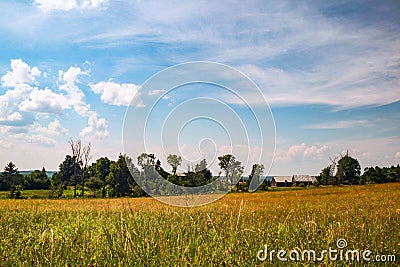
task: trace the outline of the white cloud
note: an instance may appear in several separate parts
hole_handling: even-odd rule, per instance
[[[20,59],[11,59],[11,63],[10,65],[12,70],[7,72],[6,74],[2,76],[1,80],[2,84],[2,86],[7,87],[13,87],[19,84],[32,84],[35,82],[35,78],[39,76],[40,76],[41,73],[37,67],[31,67]]]
[[[25,84],[17,84],[13,90],[9,90],[4,94],[0,96],[0,123],[4,123],[16,121],[24,121],[22,114],[19,111],[19,104],[23,101],[28,98],[30,93],[34,89],[30,86]],[[25,122],[28,123],[28,121]]]
[[[57,119],[49,123],[47,127],[43,127],[37,123],[35,123],[32,127],[34,132],[36,132],[45,135],[50,135],[57,136],[64,135],[68,133],[68,130],[62,126],[59,120]]]
[[[59,88],[64,91],[68,93],[68,99],[69,103],[73,106],[74,110],[81,116],[87,116],[90,109],[90,105],[86,103],[85,95],[80,88],[75,84],[79,82],[79,76],[84,75],[88,75],[88,71],[83,71],[78,67],[71,67],[65,72],[61,70],[59,72],[59,80],[64,83]]]
[[[315,145],[309,146],[304,143],[300,144],[302,145],[294,145],[290,146],[285,156],[287,160],[293,160],[300,159],[298,160],[313,159],[323,159],[326,153],[329,149],[329,147],[325,145],[319,146],[319,147]]]
[[[28,142],[33,143],[37,143],[46,146],[54,146],[56,143],[57,142],[53,139],[43,135],[36,134],[34,135],[25,135],[25,140]]]
[[[70,106],[65,96],[55,93],[49,89],[39,90],[38,88],[34,88],[30,94],[29,99],[24,100],[19,106],[22,111],[30,112],[49,113],[53,113],[60,114],[64,110],[69,108]]]
[[[108,127],[107,121],[106,120],[102,118],[98,118],[96,112],[91,111],[89,114],[88,121],[88,126],[81,131],[80,134],[83,137],[93,137],[99,139],[101,139],[109,136]]]
[[[153,89],[155,90],[150,90],[148,93],[149,96],[159,95],[165,92],[167,90],[163,89]]]
[[[90,110],[90,104],[86,103],[85,95],[82,91],[76,84],[80,82],[79,77],[83,75],[89,75],[89,71],[83,71],[78,67],[71,67],[65,72],[61,70],[59,72],[59,80],[65,83],[59,86],[60,90],[66,91],[68,95],[67,97],[70,103],[78,115],[88,118],[88,126],[81,131],[80,134],[83,137],[92,137],[101,139],[109,136],[108,127],[107,121],[103,118],[99,118],[95,111]]]
[[[22,116],[19,112],[15,112],[11,114],[7,117],[8,122],[9,121],[18,121],[22,120]]]
[[[90,87],[94,93],[101,95],[101,102],[109,104],[119,106],[128,106],[132,103],[133,106],[138,107],[145,107],[140,97],[140,86],[133,84],[120,84],[109,81],[105,82],[103,81],[96,84],[90,84]]]
[[[396,160],[397,159],[400,159],[400,152],[397,152],[395,155]]]
[[[370,122],[366,120],[342,120],[344,121],[330,122],[306,126],[303,128],[312,129],[341,129],[355,127],[365,126],[369,125]]]
[[[103,7],[108,3],[108,0],[85,0],[81,1],[73,0],[35,0],[34,2],[34,6],[35,6],[42,10],[46,12],[53,11],[62,11],[79,10],[94,9],[98,8]]]

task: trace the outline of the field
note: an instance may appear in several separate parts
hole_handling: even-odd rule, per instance
[[[252,193],[232,193],[209,205],[193,208],[180,208],[168,206],[150,198],[94,199],[76,199],[50,200],[40,199],[22,200],[0,199],[0,266],[247,266],[288,265],[273,254],[273,260],[260,261],[256,254],[268,244],[268,254],[272,250],[301,251],[311,249],[318,253],[328,248],[337,249],[337,239],[344,238],[347,242],[345,249],[372,251],[371,262],[338,260],[332,261],[326,256],[322,262],[314,262],[307,259],[297,262],[289,261],[289,265],[306,266],[366,266],[396,266],[394,262],[378,263],[373,261],[375,255],[395,255],[398,264],[400,258],[400,184],[311,188],[301,190]]]

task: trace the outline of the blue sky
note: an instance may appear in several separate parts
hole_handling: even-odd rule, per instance
[[[362,167],[374,165],[390,165],[400,163],[400,2],[394,1],[249,1],[244,4],[238,1],[183,1],[43,0],[25,1],[1,1],[0,25],[0,167],[13,160],[21,170],[42,168],[55,171],[69,150],[67,141],[72,138],[92,143],[94,159],[105,155],[115,160],[123,150],[122,141],[123,121],[127,106],[139,110],[149,104],[140,85],[156,73],[176,64],[191,61],[209,61],[223,63],[238,69],[254,81],[270,104],[276,125],[276,147],[275,158],[270,175],[316,174],[329,163],[329,158],[346,150],[360,161]],[[194,124],[185,133],[188,137],[178,145],[189,159],[197,159],[199,142],[208,136],[198,129],[208,127]],[[247,153],[252,155],[260,149],[255,143],[251,148],[240,142],[231,145],[246,151],[236,153],[239,159]],[[160,104],[160,114],[181,102],[172,95],[163,98],[164,106]],[[243,107],[221,94],[227,105],[240,115]],[[249,104],[256,109],[261,109],[259,97],[248,95]],[[212,142],[206,140],[201,145],[205,150],[214,148]],[[198,94],[191,89],[185,93],[186,100]],[[153,88],[153,94],[162,96],[164,88]],[[221,141],[220,152],[228,151],[226,142]],[[225,133],[221,131],[216,139],[223,138]],[[192,87],[197,90],[208,91],[199,87]],[[163,152],[153,148],[156,154]],[[216,172],[216,164],[210,167]]]

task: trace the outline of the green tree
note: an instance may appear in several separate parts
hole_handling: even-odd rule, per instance
[[[110,172],[107,178],[107,182],[112,188],[115,193],[115,195],[119,197],[128,195],[135,186],[136,185],[135,181],[132,176],[130,170],[131,170],[136,176],[139,172],[133,164],[131,158],[126,155],[120,154],[118,160],[115,162],[111,162],[110,167]]]
[[[260,181],[261,176],[264,174],[264,170],[265,168],[263,164],[255,164],[252,166],[252,170],[249,176],[249,178],[247,182],[247,187],[249,188],[250,185],[252,180],[255,179],[257,181],[257,185],[259,180]],[[263,183],[266,183],[264,180]]]
[[[240,180],[241,177],[243,173],[243,168],[240,161],[236,160],[235,156],[234,156],[230,154],[228,154],[218,157],[219,161],[219,165],[221,169],[225,172],[225,175],[227,183],[229,183],[232,188],[232,184],[235,183]]]
[[[357,159],[353,158],[347,154],[345,156],[341,157],[337,164],[337,171],[336,175],[338,184],[359,184],[360,178],[361,168],[359,163]]]
[[[9,162],[4,168],[4,170],[2,174],[2,178],[3,180],[7,185],[8,189],[10,192],[10,197],[13,198],[19,198],[21,194],[23,187],[24,180],[23,176],[19,173],[18,169],[14,163],[13,162]]]
[[[145,167],[152,166],[156,165],[155,164],[155,155],[153,154],[143,153],[137,157],[137,161],[139,166],[143,169],[145,169]]]
[[[25,177],[25,189],[49,189],[50,187],[50,180],[47,175],[46,172],[45,168],[43,166],[42,170],[35,170],[29,174]]]
[[[58,197],[58,198],[62,197],[65,185],[65,181],[64,183],[62,179],[62,174],[59,172],[57,172],[53,174],[53,175],[50,182],[50,187],[49,198],[51,198]]]
[[[172,167],[172,171],[174,175],[176,175],[177,167],[181,166],[182,160],[181,156],[178,156],[174,154],[169,154],[167,158],[167,163]]]
[[[327,166],[322,170],[320,174],[317,178],[319,184],[323,185],[327,185],[332,181],[331,174],[331,166]]]
[[[104,183],[99,177],[93,176],[86,181],[86,186],[91,190],[92,190],[94,198],[96,196],[96,192],[104,187]]]
[[[199,186],[208,184],[213,181],[213,177],[211,172],[207,167],[207,163],[206,159],[202,159],[198,164],[196,164],[194,169],[196,178],[195,177],[196,185],[194,186]]]
[[[106,195],[106,190],[105,188],[107,184],[106,179],[110,172],[110,168],[111,162],[107,157],[102,157],[98,159],[97,158],[96,162],[92,164],[92,167],[94,174],[95,177],[101,180],[103,185],[102,190],[102,197],[105,197]]]
[[[74,187],[77,183],[79,174],[82,170],[80,166],[72,156],[68,155],[67,154],[64,160],[59,166],[59,170],[60,180],[65,184],[74,185]]]

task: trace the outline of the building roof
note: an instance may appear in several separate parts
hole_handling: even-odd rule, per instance
[[[316,178],[309,175],[293,175],[293,182],[313,182],[317,179]]]
[[[274,181],[278,183],[290,182],[291,184],[292,180],[292,176],[275,176],[273,177],[273,181]]]

